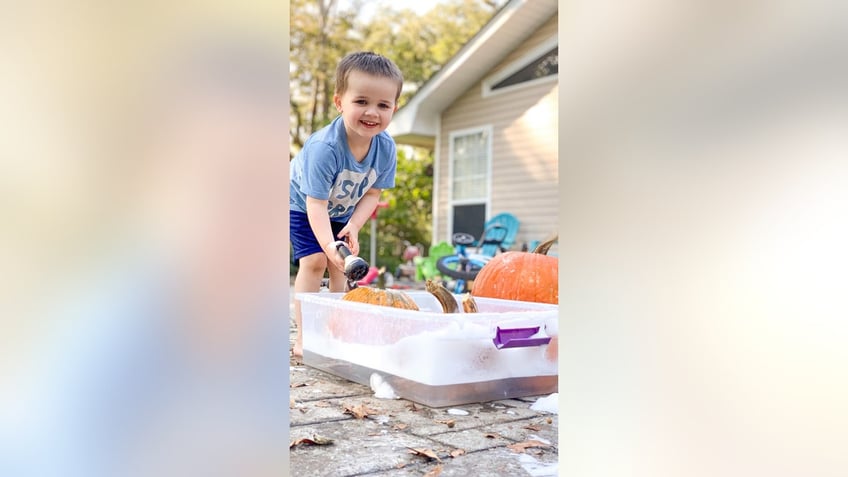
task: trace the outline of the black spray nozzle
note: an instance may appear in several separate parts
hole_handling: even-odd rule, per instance
[[[336,249],[345,261],[345,266],[344,273],[347,279],[351,281],[358,281],[364,278],[367,274],[370,268],[369,264],[363,259],[352,254],[346,243],[342,241],[337,241],[335,244]]]

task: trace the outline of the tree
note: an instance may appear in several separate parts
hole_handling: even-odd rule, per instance
[[[351,49],[350,32],[355,29],[356,17],[360,2],[355,0],[348,8],[340,9],[336,0],[291,0],[290,47],[291,77],[290,103],[292,115],[292,130],[290,134],[293,147],[292,156],[300,149],[308,136],[328,123],[334,115],[332,105],[334,68],[339,59]]]

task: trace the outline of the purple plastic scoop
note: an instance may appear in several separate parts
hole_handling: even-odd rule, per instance
[[[497,327],[495,338],[492,340],[497,349],[525,347],[541,346],[550,343],[551,337],[542,337],[530,338],[540,331],[540,326],[535,327],[502,329]]]

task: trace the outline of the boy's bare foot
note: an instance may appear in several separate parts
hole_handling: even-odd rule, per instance
[[[292,355],[297,358],[302,358],[303,356],[303,350],[302,343],[295,343],[292,348]]]

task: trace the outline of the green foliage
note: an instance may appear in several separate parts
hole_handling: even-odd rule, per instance
[[[353,2],[348,8],[340,9],[337,4],[337,0],[290,0],[290,61],[292,66],[290,70],[290,103],[292,116],[290,137],[292,141],[292,158],[302,146],[305,139],[314,132],[329,123],[336,114],[332,101],[334,86],[334,73],[336,64],[351,48],[350,32],[356,28],[358,6],[360,2]]]
[[[389,203],[388,208],[382,208],[378,211],[377,234],[377,266],[386,266],[388,271],[394,272],[401,259],[405,241],[413,245],[421,243],[426,251],[430,244],[432,213],[432,156],[426,151],[416,150],[417,154],[408,155],[404,148],[398,150],[398,161],[395,188],[384,191],[381,200]],[[361,256],[367,259],[370,255],[370,222],[360,232]]]

